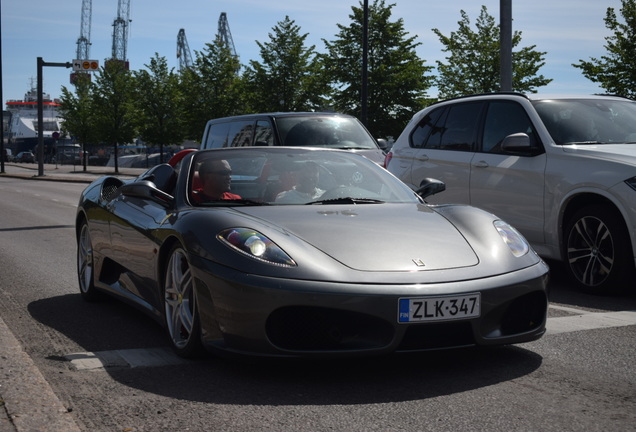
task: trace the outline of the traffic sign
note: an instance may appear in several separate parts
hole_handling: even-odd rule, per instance
[[[75,59],[72,64],[74,72],[75,71],[95,71],[99,68],[99,64],[98,60],[85,60]]]

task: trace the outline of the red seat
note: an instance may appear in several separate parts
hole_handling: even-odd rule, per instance
[[[172,157],[168,162],[169,166],[175,167],[186,155],[195,151],[198,149],[194,149],[190,148],[192,149],[185,149],[178,152],[174,155]]]

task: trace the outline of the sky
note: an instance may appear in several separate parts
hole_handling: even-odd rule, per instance
[[[301,34],[307,34],[306,46],[315,45],[317,52],[325,52],[323,40],[333,41],[338,31],[338,24],[349,25],[352,6],[360,6],[363,0],[275,0],[130,0],[130,19],[127,49],[131,70],[142,69],[156,53],[167,59],[169,66],[178,69],[177,48],[177,35],[180,29],[184,30],[193,57],[215,38],[221,13],[226,13],[232,38],[242,65],[252,60],[262,61],[257,42],[269,42],[272,29],[287,16],[299,26]],[[538,72],[554,81],[538,90],[542,93],[590,94],[604,91],[587,79],[571,64],[607,55],[605,38],[612,34],[605,26],[604,19],[608,7],[614,8],[620,20],[620,0],[512,0],[513,31],[522,32],[521,48],[535,45],[537,51],[545,52],[545,66]],[[76,58],[77,42],[80,35],[82,0],[0,0],[2,65],[2,101],[21,99],[37,78],[37,57],[48,63],[67,63]],[[405,31],[420,43],[416,53],[429,67],[445,59],[444,47],[431,29],[438,28],[446,37],[458,29],[462,10],[468,14],[473,31],[482,5],[499,22],[500,0],[386,0],[386,4],[393,4],[391,22],[402,18]],[[98,60],[100,65],[111,56],[113,23],[117,16],[118,0],[94,0],[92,6],[90,59]],[[54,98],[61,97],[61,86],[73,89],[68,80],[72,70],[60,67],[43,67],[43,92]],[[430,89],[428,94],[435,97],[435,89]]]

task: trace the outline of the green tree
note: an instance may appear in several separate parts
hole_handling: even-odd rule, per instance
[[[73,136],[82,147],[83,156],[83,170],[86,171],[87,157],[87,145],[95,142],[96,138],[93,117],[94,110],[91,102],[92,98],[91,94],[92,86],[90,79],[90,75],[84,74],[78,74],[75,84],[75,94],[63,85],[62,92],[61,103],[59,109],[60,115],[63,119],[62,124],[62,131],[66,134]]]
[[[436,81],[440,98],[446,98],[478,93],[488,93],[500,91],[500,30],[493,17],[488,14],[486,6],[482,6],[480,14],[476,21],[476,32],[472,30],[470,20],[465,11],[461,10],[462,19],[458,23],[460,28],[455,32],[451,32],[450,36],[445,36],[436,28],[432,30],[438,37],[440,41],[445,47],[442,51],[449,53],[446,62],[436,61],[438,74]],[[521,32],[515,31],[512,36],[512,87],[514,91],[525,92],[536,92],[535,88],[547,85],[552,80],[537,74],[540,68],[545,65],[544,56],[546,52],[535,51],[536,45],[513,50],[521,41]]]
[[[590,61],[579,60],[579,64],[573,64],[574,67],[581,69],[584,76],[593,82],[597,83],[609,93],[620,95],[636,99],[636,0],[622,0],[620,12],[625,22],[619,22],[614,9],[610,7],[606,10],[605,25],[614,34],[605,38],[607,54],[599,59],[590,57]]]
[[[160,162],[164,162],[164,145],[173,144],[180,144],[183,140],[185,135],[183,125],[181,88],[179,84],[179,76],[172,70],[168,68],[166,57],[161,57],[156,53],[149,63],[145,65],[147,69],[134,72],[135,81],[134,92],[137,109],[140,138],[147,143],[160,146]]]
[[[424,65],[424,61],[418,57],[415,50],[420,44],[415,42],[416,37],[408,37],[402,18],[391,22],[392,9],[396,4],[386,5],[384,0],[376,0],[369,6],[368,33],[368,120],[367,126],[373,135],[378,137],[397,136],[415,112],[425,105],[426,91],[430,86],[432,77],[425,75],[433,68]],[[361,2],[359,7],[352,6],[351,25],[338,25],[339,31],[334,41],[324,41],[328,52],[324,57],[324,68],[332,84],[333,102],[336,110],[354,115],[360,115],[361,107],[364,8]]]
[[[218,35],[214,42],[206,44],[202,52],[196,51],[194,65],[190,68],[183,71],[181,77],[186,138],[200,140],[206,123],[210,119],[245,113],[245,104],[241,80],[238,71],[240,66],[239,61]]]
[[[93,105],[94,125],[99,141],[112,144],[114,153],[115,172],[118,172],[118,146],[124,144],[132,142],[136,135],[135,121],[137,117],[136,108],[133,98],[133,83],[132,76],[121,61],[112,60],[106,63],[96,74],[92,95]]]
[[[261,43],[257,41],[260,51],[262,62],[252,60],[243,76],[249,98],[250,109],[259,112],[286,111],[309,111],[323,108],[325,104],[324,94],[329,90],[321,70],[319,59],[315,51],[315,46],[305,47],[305,41],[308,34],[300,34],[300,27],[286,15],[284,20],[278,23],[273,29],[273,33],[269,33],[270,42]]]

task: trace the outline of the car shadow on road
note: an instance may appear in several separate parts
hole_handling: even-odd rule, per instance
[[[123,382],[133,382],[138,389],[167,397],[214,404],[291,406],[304,405],[347,405],[389,403],[432,398],[469,391],[516,379],[532,373],[541,366],[542,357],[534,352],[518,347],[499,347],[488,349],[481,348],[393,355],[372,358],[320,361],[315,360],[285,361],[228,361],[212,358],[193,363],[190,368],[181,368],[177,375],[156,369],[146,369],[144,381],[131,380],[132,370],[111,371],[111,377]]]
[[[47,298],[32,302],[28,306],[28,310],[33,318],[63,334],[87,351],[102,351],[118,349],[146,348],[169,345],[160,325],[147,315],[124,303],[108,296],[102,296],[99,301],[86,303],[78,293]]]
[[[141,391],[177,399],[217,404],[262,405],[320,405],[386,403],[430,398],[472,390],[523,377],[536,371],[542,365],[542,356],[518,346],[485,348],[471,348],[392,355],[379,357],[320,360],[285,360],[217,357],[211,354],[200,360],[170,366],[104,369],[118,382]],[[162,347],[168,345],[161,327],[138,311],[118,301],[107,299],[98,303],[85,303],[77,293],[40,300],[29,304],[30,314],[43,324],[53,328],[88,351],[98,351]],[[51,357],[49,361],[64,361],[63,357]],[[78,370],[71,373],[92,373],[87,371]]]

